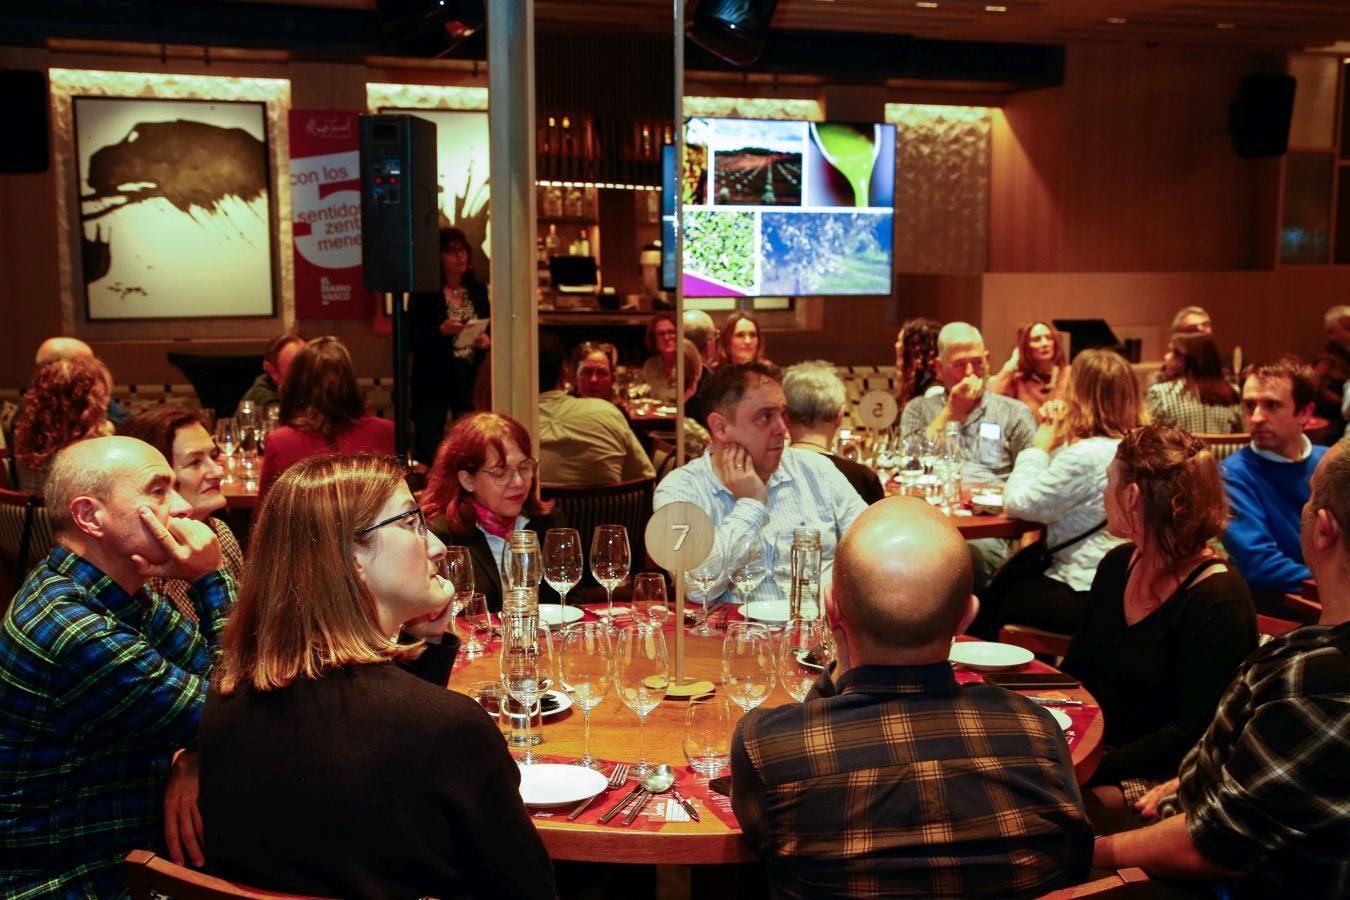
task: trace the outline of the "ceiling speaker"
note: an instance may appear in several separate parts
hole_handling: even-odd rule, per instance
[[[434,58],[443,56],[483,28],[485,19],[484,0],[377,0],[376,4],[387,41],[414,55]]]
[[[747,66],[757,61],[768,34],[769,26],[779,0],[701,0],[693,15],[687,34],[689,38],[712,53],[734,65]]]

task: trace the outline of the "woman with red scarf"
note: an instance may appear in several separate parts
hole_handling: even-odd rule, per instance
[[[539,500],[537,489],[538,462],[532,457],[532,442],[526,429],[512,418],[496,413],[473,413],[455,421],[439,447],[420,501],[430,529],[445,543],[467,546],[473,561],[475,591],[483,593],[492,612],[500,612],[502,601],[500,558],[509,532],[528,529],[537,533],[542,547],[547,529],[561,525],[550,513],[554,504]],[[540,602],[558,602],[557,596],[545,582],[540,585]]]

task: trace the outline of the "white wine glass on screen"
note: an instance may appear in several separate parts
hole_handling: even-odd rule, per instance
[[[455,620],[463,610],[467,595],[472,594],[474,589],[474,582],[471,558],[467,547],[452,545],[446,547],[446,553],[440,564],[440,574],[451,590],[452,617],[451,621],[453,633]]]
[[[592,541],[590,566],[594,578],[607,590],[607,608],[604,617],[609,622],[614,621],[613,591],[628,577],[631,565],[631,554],[626,527],[618,525],[600,525],[595,528]]]
[[[645,758],[645,723],[647,715],[665,698],[669,685],[669,663],[664,635],[660,628],[633,624],[620,631],[615,655],[614,682],[622,702],[637,714],[640,724],[639,759],[634,771],[640,779],[651,769]]]
[[[725,574],[724,553],[714,544],[705,560],[696,567],[685,571],[686,582],[693,588],[688,592],[701,601],[703,615],[697,625],[689,630],[689,634],[699,636],[714,636],[718,634],[717,630],[709,624],[709,606],[713,588]]]
[[[503,548],[500,563],[503,591],[507,592],[521,588],[537,589],[543,574],[541,552],[537,534],[528,530],[517,530],[510,533]]]
[[[525,708],[524,753],[519,762],[523,765],[534,765],[530,731],[535,708],[541,696],[556,679],[552,643],[548,629],[539,626],[536,620],[529,618],[504,617],[503,624],[500,669],[501,682],[508,694]]]
[[[543,577],[559,596],[561,605],[566,608],[569,593],[580,581],[584,573],[584,560],[579,533],[574,528],[550,528],[546,534],[542,553],[543,565]]]
[[[634,622],[640,624],[647,624],[658,627],[662,626],[670,614],[668,602],[666,581],[664,574],[656,572],[643,572],[635,576],[632,600],[632,614]]]
[[[219,418],[216,424],[215,440],[216,445],[225,459],[224,467],[225,471],[224,483],[235,483],[233,462],[239,446],[237,425],[232,417]]]
[[[727,694],[739,707],[748,712],[763,703],[773,689],[775,682],[775,666],[773,642],[767,627],[760,623],[734,622],[728,625],[722,653],[723,685]]]
[[[558,649],[561,688],[582,711],[584,719],[584,755],[575,765],[593,769],[600,769],[600,764],[592,757],[589,746],[590,731],[589,720],[591,710],[599,705],[611,687],[614,668],[613,651],[608,628],[601,622],[581,622],[566,626],[560,633]]]
[[[820,619],[790,619],[785,628],[778,650],[778,676],[785,690],[797,701],[803,701],[811,688],[834,657],[833,637],[826,623]]]
[[[756,533],[739,538],[732,546],[728,575],[734,594],[742,604],[747,603],[769,572],[769,552],[761,536]]]

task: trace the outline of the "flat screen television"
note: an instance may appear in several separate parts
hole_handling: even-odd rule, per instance
[[[824,123],[695,117],[686,120],[683,177],[680,187],[683,210],[683,289],[686,297],[890,295],[892,283],[895,147],[895,126],[871,123]]]
[[[661,289],[665,291],[673,291],[676,287],[677,270],[676,257],[676,233],[677,223],[675,206],[679,183],[676,161],[676,148],[674,144],[664,144],[662,148],[661,217],[661,242],[662,246]]]

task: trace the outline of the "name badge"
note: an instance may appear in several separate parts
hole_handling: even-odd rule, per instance
[[[978,457],[981,464],[991,468],[999,465],[1002,460],[1002,427],[1000,423],[985,421],[979,424],[978,439]]]

